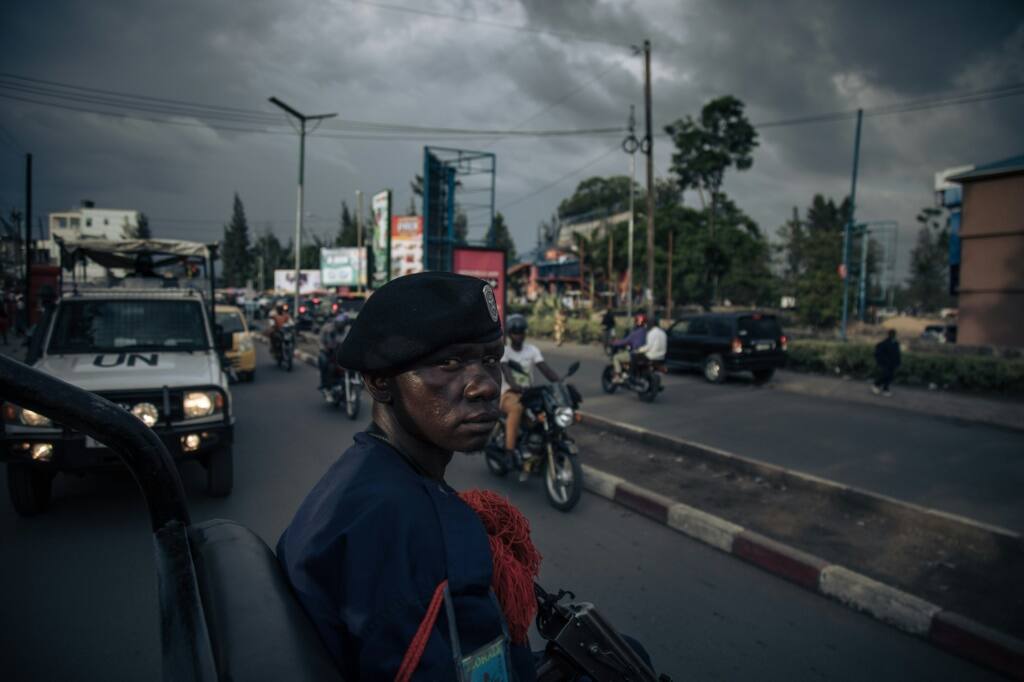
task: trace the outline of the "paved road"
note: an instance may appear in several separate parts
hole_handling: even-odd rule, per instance
[[[615,623],[647,644],[659,666],[679,680],[788,679],[861,680],[995,680],[994,675],[848,609],[807,592],[588,494],[570,515],[548,508],[540,485],[492,479],[479,459],[468,457],[453,464],[448,477],[456,487],[493,487],[510,496],[531,520],[536,541],[544,556],[541,581],[550,588],[570,587],[583,599],[595,601]],[[4,681],[73,679],[146,680],[159,678],[157,614],[152,554],[144,507],[128,476],[59,480],[53,510],[35,519],[18,519],[5,501],[0,503],[0,537],[3,541],[0,581],[0,660]],[[306,491],[350,441],[357,426],[321,404],[313,389],[315,373],[302,365],[289,375],[270,367],[262,350],[257,382],[234,389],[238,428],[235,493],[226,500],[204,499],[199,466],[185,466],[183,472],[194,518],[227,517],[244,522],[273,544]]]
[[[672,373],[665,380],[665,390],[654,404],[642,404],[633,393],[603,394],[599,377],[606,360],[598,347],[564,346],[538,342],[548,361],[560,373],[574,360],[582,360],[581,370],[573,379],[585,398],[583,410],[720,448],[742,455],[1022,532],[1024,528],[1024,432],[921,415],[864,404],[806,396],[753,385],[749,379],[739,376],[722,385],[710,385],[698,373]]]

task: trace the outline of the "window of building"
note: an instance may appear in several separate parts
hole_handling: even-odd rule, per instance
[[[70,225],[72,228],[76,228],[80,226],[80,219],[78,218],[71,218],[70,221]]]
[[[85,226],[87,227],[91,227],[92,225],[92,219],[90,218],[86,218],[85,221]]]
[[[109,225],[109,223],[108,219],[104,218],[104,225]]]
[[[67,219],[63,217],[57,217],[56,219],[56,223],[57,227],[62,228],[68,227],[67,226]]]

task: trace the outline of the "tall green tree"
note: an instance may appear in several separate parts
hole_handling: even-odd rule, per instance
[[[232,217],[230,223],[224,226],[224,240],[221,250],[221,254],[223,266],[223,280],[226,285],[235,287],[244,286],[253,273],[252,263],[250,257],[250,248],[249,231],[243,204],[236,192],[234,196]]]
[[[908,281],[908,298],[912,305],[926,312],[936,312],[943,307],[951,307],[956,300],[948,294],[948,254],[950,234],[948,226],[940,209],[930,207],[922,209],[916,219],[920,225],[915,245],[911,252],[910,275]]]
[[[562,219],[596,212],[607,213],[617,213],[628,210],[630,178],[623,176],[599,177],[595,176],[581,181],[577,186],[573,194],[559,203],[557,214]],[[634,184],[634,196],[641,196],[642,191],[639,186]]]
[[[133,226],[129,224],[126,217],[122,229],[122,238],[127,239],[149,239],[153,237],[150,230],[148,218],[144,212],[140,212],[137,220],[137,224]]]
[[[814,196],[799,230],[792,233],[789,242],[783,245],[792,255],[791,259],[796,269],[789,273],[790,283],[794,284],[798,315],[805,324],[821,328],[833,327],[840,319],[842,305],[842,282],[838,273],[838,268],[842,261],[842,245],[844,228],[850,215],[850,202],[845,198],[840,204],[819,194]],[[855,290],[852,286],[850,292],[851,298]]]
[[[505,250],[507,255],[507,262],[510,264],[516,261],[516,251],[514,242],[510,235],[503,213],[497,212],[486,237],[488,245]]]
[[[731,168],[741,171],[751,168],[753,161],[752,152],[757,146],[757,132],[745,116],[743,102],[732,96],[724,96],[710,101],[702,108],[699,121],[687,116],[666,127],[666,131],[672,136],[675,147],[672,157],[671,171],[682,190],[695,189],[707,211],[708,231],[713,243],[708,247],[716,253],[709,253],[709,266],[719,262],[718,252],[722,248],[714,243],[718,203],[726,171]],[[712,274],[713,289],[717,289],[718,277]],[[717,298],[717,293],[713,291],[713,298]]]
[[[268,225],[266,229],[256,240],[251,251],[253,264],[255,268],[256,285],[262,289],[272,288],[274,284],[274,270],[290,267],[290,248],[286,249]]]
[[[345,201],[341,202],[341,211],[339,219],[339,231],[333,245],[339,247],[354,247],[358,245],[358,227],[355,215],[350,210]]]

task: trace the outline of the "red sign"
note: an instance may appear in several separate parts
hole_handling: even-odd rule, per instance
[[[453,250],[453,272],[460,274],[476,277],[489,283],[493,289],[500,318],[504,327],[506,295],[506,254],[504,250],[475,247],[456,246]]]

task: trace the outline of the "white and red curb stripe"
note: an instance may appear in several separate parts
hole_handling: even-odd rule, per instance
[[[730,522],[631,483],[622,478],[583,464],[585,489],[667,526],[691,538],[733,555],[816,593],[829,597],[907,632],[920,637],[952,653],[985,665],[1018,680],[1024,680],[1024,642],[999,632],[912,595],[774,540]]]

